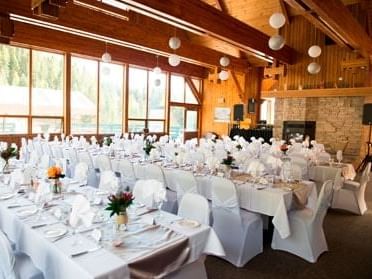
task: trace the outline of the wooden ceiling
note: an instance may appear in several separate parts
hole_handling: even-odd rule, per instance
[[[219,69],[219,58],[227,54],[231,60],[230,70],[246,72],[250,66],[265,66],[270,62],[278,61],[287,64],[295,63],[296,53],[289,45],[278,51],[271,51],[267,45],[268,37],[278,32],[268,25],[269,17],[275,12],[283,12],[288,18],[289,23],[292,16],[303,16],[342,46],[358,50],[365,58],[372,55],[372,42],[363,26],[354,18],[345,5],[362,5],[370,10],[369,0],[213,0],[171,0],[163,1],[141,0],[119,0],[129,5],[127,10],[109,5],[102,0],[0,0],[0,42],[20,42],[38,45],[43,41],[46,47],[51,47],[52,41],[41,40],[39,34],[34,34],[35,30],[54,29],[65,37],[81,42],[85,40],[92,43],[80,46],[82,48],[95,48],[90,52],[98,57],[105,40],[118,56],[127,61],[131,56],[119,54],[121,50],[136,56],[138,61],[145,57],[143,66],[155,67],[155,55],[160,55],[162,63],[168,70],[166,58],[174,52],[168,47],[168,39],[176,33],[181,38],[182,46],[176,51],[183,61],[176,72],[189,72],[193,70],[200,75],[207,69]],[[78,48],[60,42],[55,48],[70,49],[79,52]],[[80,51],[88,55],[87,49]],[[372,15],[368,20],[372,24]],[[10,21],[8,14],[12,15]]]

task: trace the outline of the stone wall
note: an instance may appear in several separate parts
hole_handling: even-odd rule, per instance
[[[316,121],[316,140],[325,145],[327,151],[333,153],[340,149],[343,149],[347,141],[348,143],[347,147],[345,151],[345,155],[354,156],[358,156],[361,148],[362,116],[363,110],[364,97],[324,97],[320,98],[277,98],[275,102],[275,110],[274,137],[282,138],[283,121],[289,120],[308,121]]]

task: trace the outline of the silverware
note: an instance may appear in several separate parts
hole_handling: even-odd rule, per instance
[[[52,240],[51,242],[55,243],[56,242],[70,235],[71,234],[67,233],[65,234],[60,236]]]
[[[7,206],[7,208],[12,209],[13,208],[17,208],[31,206],[34,204],[15,204]]]
[[[34,229],[50,225],[53,225],[61,222],[57,221],[55,222],[49,223],[45,223],[33,225],[30,227]]]
[[[80,256],[93,252],[100,250],[102,247],[103,246],[98,246],[91,249],[88,249],[84,251],[79,252],[72,254],[71,253],[71,257],[76,257]]]

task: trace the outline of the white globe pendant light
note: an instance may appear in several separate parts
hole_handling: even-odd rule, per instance
[[[228,57],[224,56],[222,57],[221,57],[219,61],[221,66],[223,67],[227,67],[230,63],[230,59]]]
[[[180,58],[179,56],[175,54],[171,54],[168,58],[168,62],[171,66],[175,67],[179,65],[181,61],[180,62]]]
[[[273,14],[272,14],[269,20],[269,23],[271,27],[278,29],[282,27],[285,23],[286,20],[284,15],[281,13],[275,13]]]
[[[317,63],[315,62],[313,62],[309,64],[307,68],[307,70],[310,74],[314,74],[314,75],[319,73],[321,69],[321,66]]]
[[[107,42],[105,42],[105,52],[102,56],[101,58],[103,62],[108,63],[110,63],[112,60],[112,58],[110,54],[108,53],[107,48]]]
[[[157,75],[161,74],[161,68],[158,66],[154,67],[153,70],[154,74],[158,74]]]
[[[178,49],[181,45],[181,41],[178,37],[174,36],[170,38],[169,41],[169,47],[174,50]]]
[[[311,46],[308,50],[308,55],[313,58],[316,58],[320,56],[322,51],[320,47],[321,46],[315,45]]]
[[[281,49],[285,45],[285,41],[283,37],[280,35],[274,35],[269,39],[268,44],[269,48],[273,50],[277,50]]]
[[[219,73],[219,78],[223,81],[227,80],[229,77],[229,75],[228,71],[224,70],[220,70],[222,71]]]

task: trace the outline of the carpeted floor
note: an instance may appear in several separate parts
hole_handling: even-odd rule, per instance
[[[362,216],[357,216],[346,212],[330,209],[324,221],[324,228],[328,244],[329,250],[320,256],[317,263],[311,264],[295,256],[285,252],[271,250],[269,243],[265,244],[263,253],[257,256],[249,262],[242,268],[237,268],[225,261],[215,257],[208,256],[206,262],[208,278],[215,279],[222,279],[247,278],[251,279],[260,278],[273,278],[278,279],[282,278],[315,279],[372,279],[372,182],[370,181],[366,191],[366,199],[369,210]]]

